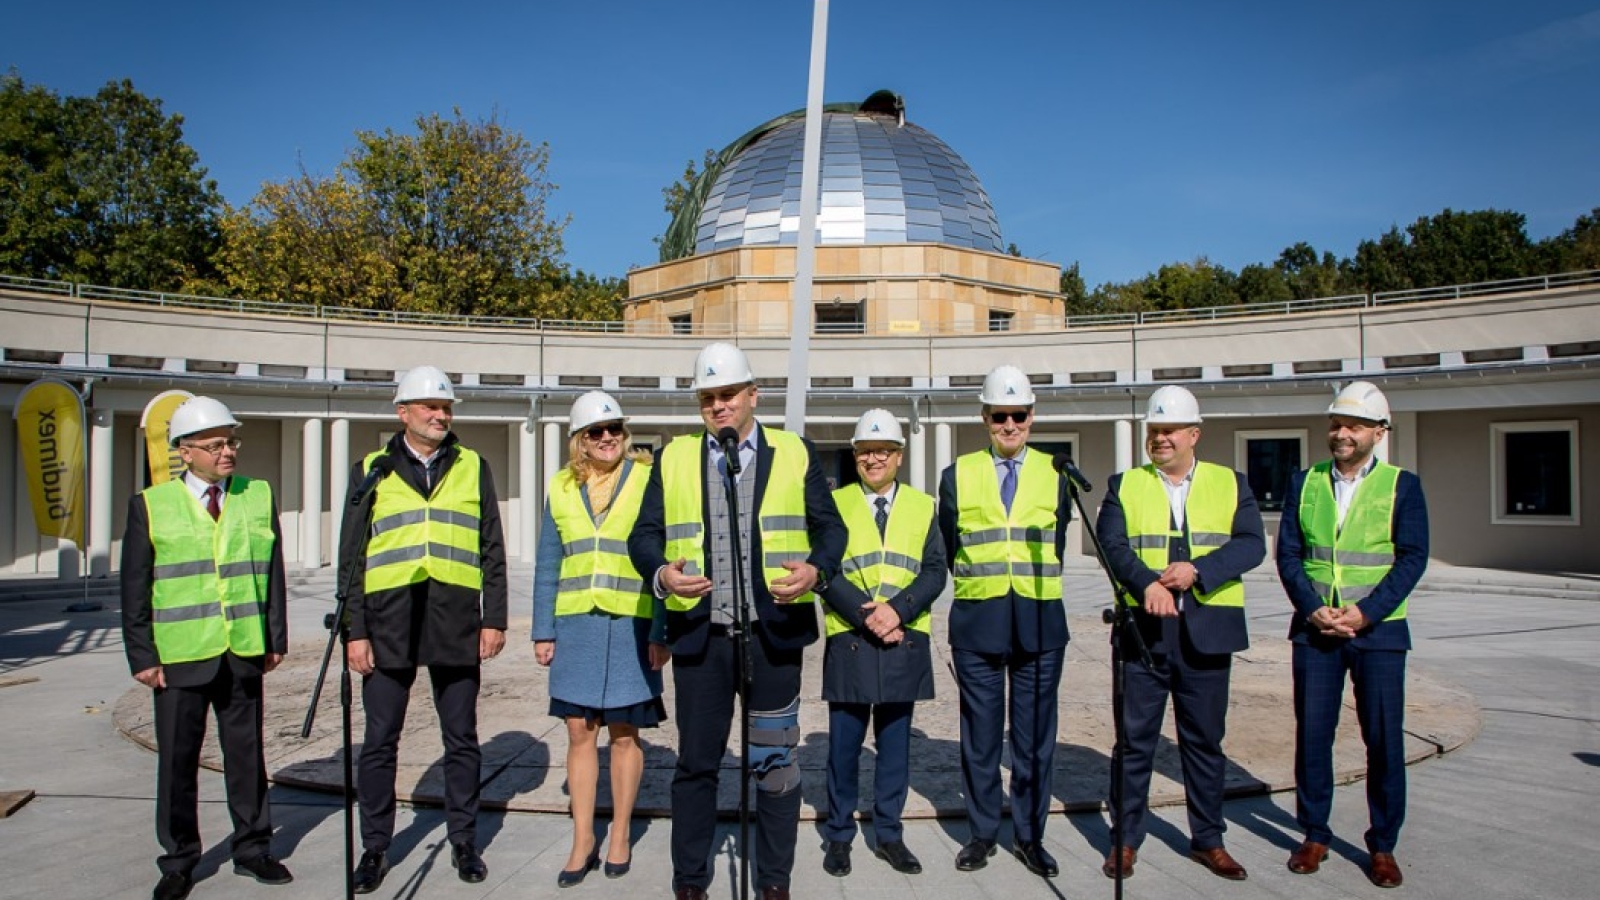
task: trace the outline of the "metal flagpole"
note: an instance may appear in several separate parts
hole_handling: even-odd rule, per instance
[[[813,320],[811,296],[815,263],[816,221],[819,203],[821,128],[825,67],[828,0],[815,0],[804,136],[799,230],[796,251],[796,273],[793,285],[789,362],[785,403],[785,429],[798,434],[804,434],[807,390],[809,386],[809,339]]]

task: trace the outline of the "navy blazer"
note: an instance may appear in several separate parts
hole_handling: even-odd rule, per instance
[[[1016,650],[1035,653],[1064,648],[1070,638],[1063,601],[1035,601],[1009,592],[1006,596],[981,600],[954,600],[950,616],[949,639],[953,648],[983,653],[1006,653]],[[941,474],[938,511],[939,526],[945,547],[947,562],[953,574],[956,561],[959,509],[955,475],[956,465],[952,464]],[[1066,479],[1057,476],[1055,549],[1059,560],[1063,555],[1068,525],[1072,519],[1071,500]],[[1028,453],[1043,452],[1030,447]]]
[[[761,563],[763,558],[759,528],[751,527],[749,593],[757,618],[753,632],[776,649],[800,649],[818,638],[818,612],[814,603],[778,604],[770,594]],[[808,458],[804,492],[810,552],[806,560],[818,569],[822,582],[836,576],[847,542],[847,533],[834,502],[812,442],[803,438]],[[658,570],[674,560],[667,560],[661,463],[659,459],[651,469],[637,522],[628,540],[629,557],[640,574],[653,588]],[[666,610],[663,598],[656,597],[656,617],[665,617],[665,637],[675,655],[697,655],[704,650],[709,633],[711,603],[709,594],[691,609],[681,613]],[[753,435],[757,456],[754,502],[759,510],[772,469],[775,452],[758,423]],[[710,497],[702,490],[702,519],[709,537]],[[700,475],[703,484],[709,452],[703,448],[700,453]],[[714,563],[708,553],[703,574],[710,579]],[[703,443],[706,432],[698,432]]]
[[[1238,578],[1264,561],[1266,551],[1264,526],[1257,502],[1244,475],[1235,472],[1238,500],[1227,542],[1204,556],[1191,558],[1187,515],[1182,538],[1169,548],[1169,562],[1188,561],[1197,569],[1196,583],[1203,591]],[[1144,613],[1142,607],[1143,593],[1160,575],[1143,563],[1129,543],[1125,512],[1119,496],[1123,474],[1117,474],[1111,479],[1097,518],[1097,532],[1112,572],[1141,606],[1135,614],[1147,643],[1153,651],[1171,653],[1177,649],[1163,647],[1161,619]],[[1224,654],[1244,650],[1249,646],[1247,621],[1243,607],[1206,606],[1193,599],[1193,591],[1185,591],[1178,597],[1182,611],[1180,626],[1185,629],[1195,650],[1205,654]]]
[[[1353,638],[1353,645],[1364,650],[1410,650],[1411,644],[1407,620],[1384,621],[1416,587],[1425,570],[1429,555],[1429,525],[1424,496],[1418,476],[1404,469],[1399,473],[1391,528],[1395,549],[1395,561],[1388,574],[1357,606],[1371,623]],[[1332,648],[1345,639],[1322,636],[1306,619],[1325,604],[1304,572],[1305,545],[1297,511],[1308,470],[1299,472],[1291,478],[1277,539],[1276,560],[1281,583],[1295,608],[1288,636],[1296,643]]]

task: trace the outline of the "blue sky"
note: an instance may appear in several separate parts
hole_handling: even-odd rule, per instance
[[[1600,9],[1595,1],[1266,3],[1133,0],[1112,3],[832,0],[826,100],[857,102],[881,87],[903,94],[910,120],[934,132],[969,162],[992,197],[1004,236],[1029,256],[1065,265],[1078,260],[1089,284],[1134,279],[1166,263],[1203,256],[1236,270],[1302,240],[1347,257],[1359,241],[1443,209],[1511,209],[1525,214],[1534,239],[1557,233],[1600,203]],[[0,27],[0,66],[63,94],[88,94],[121,77],[185,118],[186,136],[230,203],[248,203],[263,182],[334,170],[360,130],[407,130],[420,113],[494,115],[532,140],[550,144],[555,213],[570,216],[565,259],[576,267],[611,276],[657,259],[652,238],[666,230],[660,192],[694,158],[774,116],[804,106],[812,11],[811,0],[754,0],[426,3],[408,2],[57,2],[11,4]]]

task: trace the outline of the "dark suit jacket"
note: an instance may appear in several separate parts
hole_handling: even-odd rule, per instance
[[[1008,593],[1005,597],[976,601],[955,599],[951,608],[949,635],[952,648],[985,653],[1005,653],[1015,649],[1035,653],[1064,647],[1070,639],[1063,601],[1042,602]],[[948,566],[953,570],[956,560],[959,509],[955,475],[956,466],[952,464],[942,472],[939,490],[938,518]],[[1071,502],[1066,479],[1057,477],[1055,549],[1059,560],[1063,555],[1067,529],[1072,517]],[[1028,453],[1040,453],[1037,449],[1029,448]]]
[[[775,649],[797,649],[814,642],[818,635],[818,614],[814,604],[777,604],[772,598],[762,570],[762,551],[759,529],[752,527],[750,551],[751,569],[748,584],[757,619],[753,631]],[[848,537],[838,513],[813,446],[805,440],[808,461],[804,491],[810,553],[806,560],[817,568],[823,581],[836,576]],[[673,561],[666,558],[662,468],[659,462],[651,468],[639,516],[628,542],[631,561],[647,583],[652,584],[659,569]],[[710,601],[709,595],[687,613],[667,612],[663,599],[656,598],[657,615],[665,617],[665,636],[674,654],[694,656],[703,651],[709,633]],[[754,432],[757,460],[754,500],[758,510],[767,487],[775,452],[764,436],[764,429],[758,425]],[[702,494],[702,518],[709,536],[709,496]],[[700,476],[704,482],[708,454],[702,449],[700,457]],[[712,562],[708,553],[704,575],[712,578]]]
[[[833,578],[821,596],[829,608],[850,623],[854,630],[829,637],[824,662],[823,699],[833,702],[860,703],[903,702],[933,698],[930,636],[905,628],[905,641],[887,646],[865,628],[861,607],[872,599],[848,578],[841,576]],[[942,541],[934,522],[930,522],[918,574],[904,590],[888,601],[904,625],[931,608],[949,579]]]
[[[1188,561],[1196,567],[1198,585],[1203,591],[1238,578],[1261,563],[1265,557],[1265,531],[1259,509],[1245,476],[1236,472],[1238,499],[1228,542],[1202,557],[1191,558],[1186,520],[1183,540],[1169,548],[1169,562]],[[1143,563],[1130,545],[1124,508],[1120,499],[1121,473],[1111,479],[1097,518],[1097,532],[1114,575],[1132,595],[1133,599],[1142,603],[1144,590],[1160,576]],[[1192,590],[1178,598],[1183,610],[1180,621],[1196,651],[1208,654],[1231,653],[1248,648],[1248,630],[1244,609],[1203,605],[1194,599]],[[1136,614],[1142,634],[1153,652],[1176,652],[1176,648],[1163,647],[1161,621],[1144,613],[1141,607]]]
[[[125,652],[133,674],[161,665],[152,627],[153,570],[156,563],[147,508],[141,495],[136,494],[130,502],[121,558],[121,599]],[[269,566],[265,615],[267,648],[269,652],[284,654],[288,649],[285,571],[276,499],[274,495],[271,522],[274,544]],[[197,687],[211,682],[224,658],[236,674],[245,677],[261,676],[264,670],[264,657],[240,657],[228,651],[210,659],[166,665],[163,673],[168,687]]]
[[[480,457],[480,565],[483,576],[482,591],[431,581],[368,595],[363,586],[371,506],[376,490],[359,506],[349,503],[365,477],[363,462],[353,464],[344,510],[339,561],[338,589],[346,589],[350,638],[371,640],[376,666],[389,668],[422,665],[471,666],[479,663],[479,633],[482,628],[507,629],[508,611],[505,551],[497,498],[489,464]],[[394,435],[386,449],[395,464],[394,472],[409,489],[429,497],[428,479],[415,459],[402,445],[404,432]],[[460,457],[459,441],[453,433],[448,436],[433,464],[438,468],[431,482],[435,488]]]
[[[1419,477],[1404,469],[1399,473],[1391,528],[1395,549],[1395,564],[1373,592],[1356,604],[1370,624],[1352,639],[1323,637],[1306,619],[1324,604],[1306,574],[1303,565],[1306,549],[1297,511],[1308,470],[1294,474],[1289,485],[1277,539],[1276,562],[1282,584],[1294,608],[1289,635],[1295,643],[1331,647],[1350,639],[1357,648],[1380,650],[1409,650],[1411,645],[1407,620],[1383,621],[1414,590],[1424,572],[1429,558],[1429,521]]]

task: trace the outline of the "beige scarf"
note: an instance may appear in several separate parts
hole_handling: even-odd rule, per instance
[[[586,480],[589,504],[593,517],[598,520],[607,512],[614,497],[615,489],[626,461],[619,460],[618,464],[608,472],[603,472],[591,465]]]

